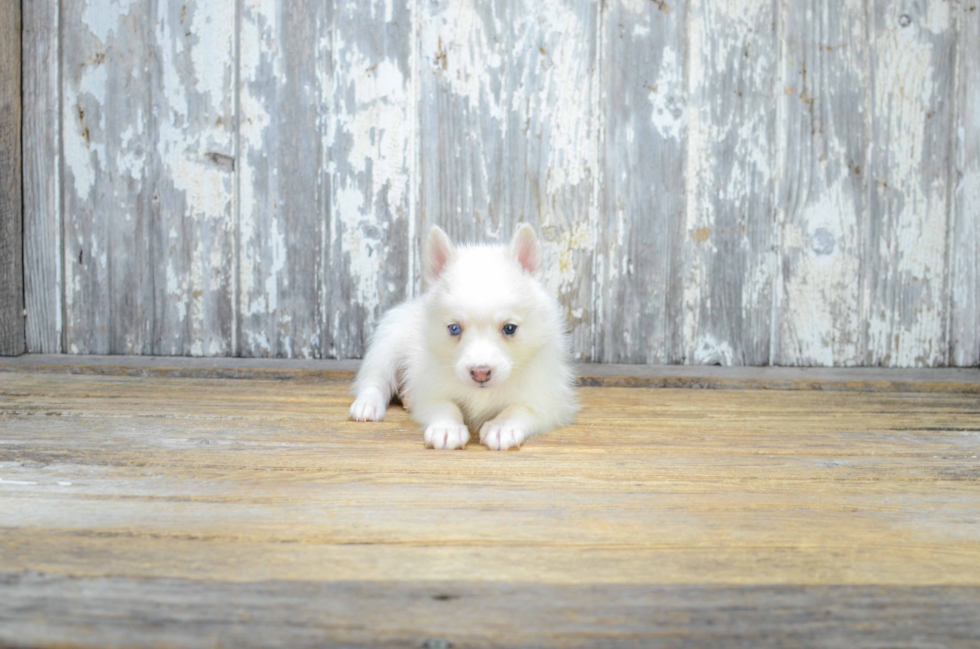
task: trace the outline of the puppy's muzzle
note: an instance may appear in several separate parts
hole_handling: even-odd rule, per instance
[[[486,365],[482,366],[471,367],[469,371],[472,379],[476,382],[481,385],[481,387],[491,379],[492,372],[492,368]]]

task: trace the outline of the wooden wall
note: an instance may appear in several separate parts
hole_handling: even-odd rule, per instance
[[[382,310],[419,292],[418,245],[432,222],[464,240],[504,241],[521,220],[541,229],[549,285],[566,305],[577,358],[599,362],[923,366],[978,364],[980,351],[980,13],[974,0],[699,0],[409,0],[236,0],[38,0],[24,4],[25,251],[28,349],[39,352],[358,358]]]
[[[21,88],[21,8],[19,0],[0,0],[0,356],[17,356],[25,352],[25,334],[22,235],[23,213],[22,209]]]

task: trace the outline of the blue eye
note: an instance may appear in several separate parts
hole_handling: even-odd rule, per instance
[[[518,328],[516,324],[509,323],[511,324],[506,324],[503,328],[503,334],[509,336],[513,336],[516,332]]]
[[[448,329],[451,335],[455,337],[460,335],[462,331],[460,325],[453,323],[448,326]]]

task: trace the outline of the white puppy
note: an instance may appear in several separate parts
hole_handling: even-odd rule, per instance
[[[423,425],[426,446],[439,449],[461,449],[470,441],[470,429],[479,430],[481,443],[496,451],[519,447],[528,437],[571,422],[576,408],[564,321],[560,307],[539,280],[541,260],[536,236],[531,226],[521,224],[509,246],[478,245],[454,247],[443,230],[432,227],[423,254],[425,293],[387,312],[379,324],[352,389],[356,399],[349,410],[352,418],[359,421],[382,421],[392,396],[397,393],[413,418]]]

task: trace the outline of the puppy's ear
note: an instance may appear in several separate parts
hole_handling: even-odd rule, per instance
[[[440,228],[434,225],[429,232],[423,254],[424,281],[428,287],[436,282],[448,263],[455,255],[455,250],[446,233]]]
[[[519,226],[512,239],[510,246],[512,253],[524,270],[532,275],[537,275],[541,267],[541,257],[536,235],[532,227],[525,223]]]

